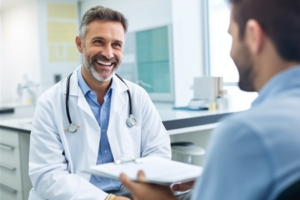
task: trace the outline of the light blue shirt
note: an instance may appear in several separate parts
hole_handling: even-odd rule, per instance
[[[197,182],[192,198],[194,200],[273,200],[287,187],[298,179],[300,179],[300,66],[283,71],[274,77],[263,87],[258,98],[254,101],[250,110],[231,116],[218,128],[214,132],[210,140],[204,165],[204,170],[202,175]]]
[[[101,138],[99,142],[98,156],[97,161],[97,165],[105,163],[113,162],[113,157],[108,139],[107,135],[107,131],[109,122],[110,109],[112,92],[113,92],[113,82],[104,97],[104,102],[101,106],[97,100],[97,96],[95,92],[91,90],[84,80],[80,69],[77,73],[78,75],[78,84],[82,91],[99,125],[100,129]],[[118,190],[120,188],[121,184],[119,181],[92,175],[90,181],[94,185],[100,189],[104,191],[114,190]]]

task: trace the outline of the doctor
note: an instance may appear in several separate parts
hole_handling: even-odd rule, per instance
[[[120,12],[100,6],[96,6],[87,11],[83,17],[80,28],[80,36],[76,36],[76,44],[79,51],[83,56],[83,65],[76,69],[69,78],[58,83],[43,94],[38,100],[33,122],[30,143],[29,173],[33,186],[29,199],[34,200],[38,199],[77,200],[106,200],[126,200],[129,195],[120,182],[87,174],[81,171],[93,165],[153,155],[170,158],[170,139],[162,123],[159,115],[146,92],[140,87],[130,82],[117,77],[115,73],[121,62],[124,43],[128,24],[126,19]]]

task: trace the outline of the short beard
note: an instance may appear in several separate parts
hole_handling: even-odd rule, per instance
[[[87,70],[92,76],[93,77],[98,81],[101,82],[106,82],[112,79],[112,78],[115,74],[116,70],[117,70],[119,65],[117,65],[113,71],[109,76],[105,78],[100,76],[95,69],[96,68],[92,65],[94,64],[89,64],[88,59],[87,57],[85,48],[83,48],[83,53],[82,51],[83,58],[82,56],[84,68],[85,67]]]
[[[252,60],[250,52],[247,47],[248,46],[242,45],[244,46],[240,48],[239,51],[238,55],[234,56],[233,60],[235,64],[237,67],[239,74],[239,81],[238,85],[240,89],[247,92],[251,92],[255,91],[254,82],[254,64]]]
[[[241,90],[248,92],[252,92],[256,91],[253,83],[253,68],[249,66],[249,68],[245,68],[247,69],[241,71],[240,69],[239,74],[240,78],[238,84],[238,85]]]

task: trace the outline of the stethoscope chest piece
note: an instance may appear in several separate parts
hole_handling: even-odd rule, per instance
[[[75,133],[77,131],[78,127],[78,126],[72,123],[71,123],[68,128],[68,131],[72,133]]]
[[[137,123],[137,121],[135,117],[134,117],[131,113],[129,117],[126,121],[127,125],[130,127],[132,127],[136,125]]]

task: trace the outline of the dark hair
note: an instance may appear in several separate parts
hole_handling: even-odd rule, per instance
[[[101,20],[108,21],[120,22],[122,25],[124,29],[125,33],[127,32],[128,24],[127,20],[122,13],[119,12],[112,9],[101,6],[97,6],[90,8],[84,15],[82,19],[79,32],[80,32],[80,36],[83,37],[85,36],[86,30],[87,25],[92,21],[97,19]]]
[[[244,37],[246,24],[249,19],[255,19],[261,26],[264,31],[270,38],[273,42],[280,56],[284,59],[288,61],[300,61],[300,0],[228,0],[233,6],[233,18],[238,25],[239,26],[240,36],[242,39]]]

